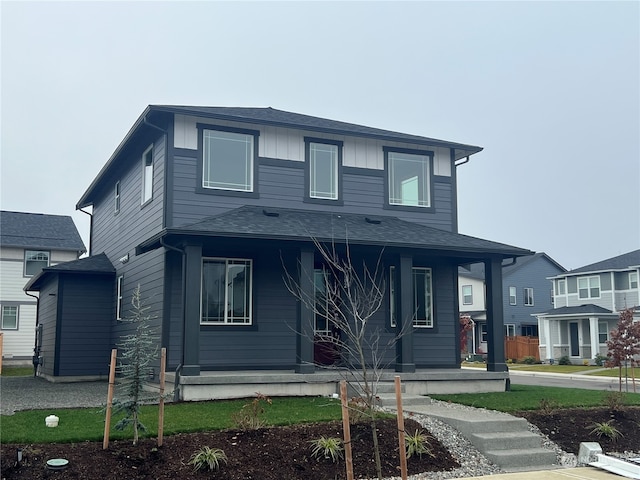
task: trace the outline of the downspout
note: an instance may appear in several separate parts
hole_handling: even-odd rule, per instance
[[[89,243],[89,247],[88,256],[92,256],[92,248],[93,234],[92,236],[93,228],[93,214],[85,211],[80,208],[76,209],[90,216],[90,222]]]
[[[179,382],[180,376],[184,363],[184,343],[186,323],[185,313],[186,311],[185,305],[186,299],[186,261],[185,257],[186,255],[185,251],[174,246],[166,244],[163,238],[160,238],[160,244],[166,249],[175,251],[181,254],[182,258],[181,266],[182,270],[182,283],[181,287],[182,303],[182,334],[183,344],[181,350],[181,360],[175,370],[174,387],[174,402],[178,402],[180,399],[180,393]]]
[[[39,296],[34,295],[29,293],[25,291],[26,295],[36,299],[36,319],[35,330],[34,349],[34,353],[32,357],[32,362],[34,370],[34,377],[38,376],[37,375],[37,369],[40,364],[40,346],[38,343],[39,316],[40,305],[39,300]]]

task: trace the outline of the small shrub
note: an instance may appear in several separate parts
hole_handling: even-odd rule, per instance
[[[607,422],[597,422],[590,426],[592,427],[591,433],[595,434],[599,437],[605,437],[613,441],[615,441],[619,437],[623,435],[616,427],[612,425],[612,420]]]
[[[589,360],[585,360],[587,359],[583,360],[583,366],[589,366],[589,362],[590,364]]]
[[[227,463],[228,459],[225,453],[222,449],[212,448],[205,446],[197,452],[193,454],[188,464],[194,466],[194,470],[196,471],[207,468],[211,471],[219,469],[221,462]]]
[[[558,403],[556,400],[547,398],[540,398],[539,405],[538,409],[543,413],[547,415],[552,414],[558,407]]]
[[[522,362],[523,364],[532,365],[536,363],[536,360],[534,356],[525,356],[522,360]]]
[[[569,356],[564,355],[566,356],[561,356],[558,362],[559,365],[572,365]]]
[[[271,404],[272,400],[268,397],[256,391],[256,397],[249,403],[244,405],[241,410],[233,414],[231,418],[237,427],[242,430],[256,430],[265,426],[266,422],[263,417],[265,412],[264,404]]]
[[[605,364],[609,359],[608,357],[597,354],[594,358],[594,364],[601,367],[605,365]]]
[[[407,458],[411,458],[415,453],[421,458],[423,454],[433,455],[430,449],[430,445],[426,436],[422,430],[416,430],[413,435],[409,434],[405,435],[406,450]]]
[[[321,436],[320,438],[310,441],[312,445],[312,456],[318,460],[323,456],[325,458],[330,458],[334,463],[343,456],[343,450],[342,441],[338,438]]]
[[[625,403],[625,395],[621,392],[613,391],[608,393],[605,397],[605,403],[611,411],[619,411],[624,407]]]

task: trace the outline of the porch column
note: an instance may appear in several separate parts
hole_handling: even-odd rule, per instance
[[[296,340],[296,362],[295,369],[296,373],[314,373],[315,369],[314,358],[314,314],[313,309],[302,300],[299,300],[299,311],[297,316],[296,329],[297,333]],[[302,299],[309,301],[313,301],[314,297],[314,250],[310,248],[304,248],[300,250],[299,275],[299,286]]]
[[[200,376],[200,371],[199,357],[200,347],[200,315],[201,287],[202,275],[201,271],[202,263],[202,245],[187,245],[184,249],[185,253],[184,260],[186,262],[185,271],[184,325],[183,344],[183,363],[182,376]]]
[[[591,359],[594,359],[599,352],[599,338],[598,321],[598,317],[589,317],[590,332],[591,354]]]
[[[401,256],[397,270],[395,290],[397,292],[396,297],[396,331],[399,336],[396,346],[396,366],[395,370],[398,372],[415,372],[415,367],[413,351],[413,319],[414,313],[412,257],[408,256]]]
[[[502,260],[499,258],[494,258],[489,261],[485,261],[485,278],[487,290],[486,295],[487,325],[487,345],[488,349],[487,362],[487,371],[504,372],[509,371],[505,361],[504,337],[503,302],[502,275]]]

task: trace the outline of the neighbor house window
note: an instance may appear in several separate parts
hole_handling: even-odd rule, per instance
[[[4,330],[18,330],[18,306],[2,306],[1,321],[1,328]]]
[[[557,281],[557,295],[565,295],[566,291],[566,280],[562,279]]]
[[[480,341],[483,343],[487,343],[488,339],[487,323],[481,323],[480,326]]]
[[[600,321],[602,322],[598,322],[598,333],[599,343],[601,344],[605,344],[609,339],[609,333],[608,324],[609,323],[605,322]]]
[[[510,286],[509,289],[509,299],[510,305],[516,305],[517,303],[517,290],[515,286]]]
[[[629,272],[629,285],[631,289],[639,288],[638,287],[638,273],[636,272]]]
[[[433,328],[432,280],[431,268],[416,267],[412,267],[414,313],[413,314],[413,327]],[[390,301],[391,323],[392,328],[396,326],[395,305],[395,268],[390,266]]]
[[[117,279],[116,286],[116,320],[122,320],[123,296],[123,284],[124,276],[120,275]]]
[[[600,276],[593,276],[591,277],[583,277],[578,279],[578,291],[580,299],[596,298],[600,297]]]
[[[238,132],[204,129],[202,135],[203,166],[202,187],[207,188],[246,192],[253,192],[254,172],[254,148],[255,134],[248,132]]]
[[[387,175],[388,199],[389,205],[425,207],[431,207],[431,177],[432,153],[414,153],[410,151],[385,149],[385,155]]]
[[[318,139],[305,138],[308,174],[309,183],[308,188],[308,196],[313,199],[336,200],[339,198],[339,190],[342,142],[325,141]]]
[[[47,251],[25,250],[25,276],[32,276],[38,273],[44,268],[49,266],[49,252]]]
[[[202,278],[202,305],[201,324],[242,325],[247,325],[252,323],[251,311],[252,307],[252,260],[237,259],[209,258],[203,259]]]
[[[515,324],[506,324],[504,325],[505,329],[505,336],[511,337],[515,336]]]
[[[472,286],[473,285],[463,285],[462,287],[463,303],[465,305],[470,305],[473,303]]]
[[[527,306],[533,306],[534,304],[534,295],[533,288],[528,287],[524,287],[524,305]]]
[[[142,190],[141,203],[143,204],[151,200],[153,195],[153,145],[146,149],[142,156]]]
[[[121,198],[120,191],[120,183],[119,181],[115,183],[114,192],[114,212],[115,214],[119,213],[120,209],[120,196]]]

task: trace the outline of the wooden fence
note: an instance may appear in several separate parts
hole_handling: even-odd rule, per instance
[[[509,336],[505,338],[505,355],[506,359],[512,359],[521,360],[525,357],[530,356],[534,357],[538,361],[540,360],[539,353],[539,337],[521,336]]]

